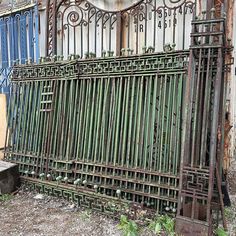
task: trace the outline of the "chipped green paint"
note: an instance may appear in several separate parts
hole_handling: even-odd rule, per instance
[[[46,184],[54,180],[57,186],[71,187],[77,191],[87,191],[93,194],[102,194],[123,200],[141,203],[145,206],[157,210],[176,211],[181,143],[181,126],[183,90],[186,78],[186,66],[188,62],[188,51],[163,54],[145,54],[141,56],[134,56],[114,58],[103,58],[79,60],[45,62],[39,65],[17,66],[12,74],[13,87],[9,112],[9,131],[6,149],[6,158],[19,164],[21,174],[33,181],[39,178]]]

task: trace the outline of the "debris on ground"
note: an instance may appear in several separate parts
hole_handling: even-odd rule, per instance
[[[69,202],[63,199],[33,192],[24,191],[21,189],[13,195],[2,195],[0,198],[0,236],[62,236],[123,236],[124,231],[119,226],[120,222],[110,217],[88,209],[78,208],[73,202]],[[227,219],[229,236],[236,236],[236,194],[231,197],[231,207],[225,208],[225,214]],[[136,221],[138,229],[136,230],[140,236],[151,236],[155,235],[149,226]],[[158,225],[158,222],[150,221],[155,224],[155,231]],[[127,221],[128,226],[131,221]],[[164,234],[162,235],[169,236],[168,234]]]

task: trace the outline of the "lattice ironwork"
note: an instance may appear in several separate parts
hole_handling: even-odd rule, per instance
[[[221,171],[222,155],[222,140],[218,133],[223,129],[224,89],[224,60],[226,43],[225,38],[225,20],[223,17],[219,18],[215,17],[215,8],[211,12],[203,13],[200,19],[197,19],[192,22],[193,27],[191,35],[192,41],[190,48],[190,57],[188,81],[186,88],[186,96],[185,101],[187,104],[186,115],[184,119],[184,143],[183,147],[180,180],[180,189],[178,205],[177,224],[177,229],[180,234],[191,235],[191,234],[202,235],[212,235],[212,214],[214,203],[221,203],[223,209],[223,200],[221,190],[221,179],[220,175]],[[188,225],[183,226],[184,221],[189,221]],[[215,196],[219,196],[216,202],[215,201]],[[222,209],[223,218],[224,213]]]
[[[62,188],[68,186],[75,191],[89,191],[92,195],[98,192],[111,197],[116,197],[148,207],[155,210],[176,212],[179,180],[179,168],[181,145],[181,134],[182,100],[186,77],[186,69],[188,62],[188,51],[154,54],[146,54],[121,58],[106,58],[78,60],[73,58],[69,61],[57,61],[55,56],[52,61],[37,65],[16,66],[12,75],[13,88],[9,113],[9,134],[5,153],[7,159],[19,164],[21,174],[33,181],[41,177],[45,179],[42,183],[46,185],[57,180]]]

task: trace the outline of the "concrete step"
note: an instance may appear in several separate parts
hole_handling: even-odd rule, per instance
[[[18,167],[16,164],[11,163],[3,161],[0,161],[0,195],[3,194],[11,193],[12,192],[20,185],[20,181]]]

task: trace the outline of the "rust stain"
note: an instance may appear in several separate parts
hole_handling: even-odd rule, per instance
[[[230,166],[231,159],[230,150],[229,151],[230,147],[230,136],[229,134],[232,127],[230,123],[229,114],[227,111],[226,116],[224,128],[224,157],[223,164],[224,172],[226,173]]]

